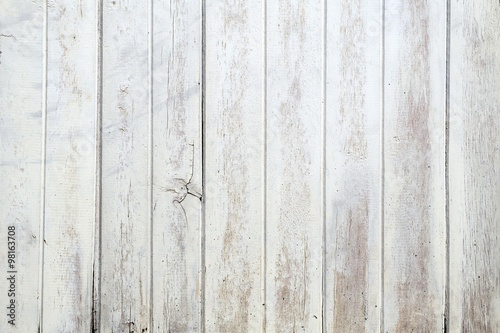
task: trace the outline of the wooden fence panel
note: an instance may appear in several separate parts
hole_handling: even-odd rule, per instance
[[[0,332],[495,332],[500,331],[500,121],[500,8],[497,1],[365,0],[260,1],[100,0],[87,2],[5,0],[0,3],[0,189],[0,263],[5,275],[0,291],[4,308]],[[10,315],[11,298],[15,307],[15,321]],[[15,259],[11,238],[15,230]]]

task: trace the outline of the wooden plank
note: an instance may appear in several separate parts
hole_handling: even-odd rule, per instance
[[[414,331],[437,332],[443,330],[445,287],[445,217],[444,190],[445,84],[446,62],[445,56],[446,28],[446,13],[445,2],[433,2],[426,0],[419,0],[414,2],[402,2],[389,6],[385,12],[384,77],[384,163],[385,167],[384,180],[384,331],[389,332],[407,332]]]
[[[262,68],[263,64],[262,27],[262,2],[226,2],[206,2],[206,69],[205,112],[205,168],[206,278],[206,291],[205,326],[207,332],[257,332],[261,325],[261,263],[263,207],[263,137]]]
[[[497,1],[464,1],[451,3],[450,78],[450,116],[449,167],[450,255],[450,315],[449,324],[450,332],[500,332],[500,181],[498,175],[500,171],[500,39],[498,32],[500,16],[500,8]]]
[[[281,0],[267,3],[267,88],[267,193],[266,222],[267,264],[266,303],[268,311],[267,332],[320,332],[322,325],[322,196],[322,172],[323,124],[322,77],[324,48],[323,35],[324,5],[323,1],[293,2]]]
[[[201,303],[199,279],[201,274],[200,255],[201,181],[201,93],[200,88],[201,52],[201,7],[198,2],[177,0],[169,2],[157,1],[153,2],[153,154],[153,262],[153,293],[152,300],[153,322],[153,332],[200,332],[200,319]]]
[[[95,196],[94,179],[95,175],[96,61],[96,4],[91,2],[83,3],[62,1],[48,5],[47,83],[46,160],[45,208],[42,330],[49,332],[70,331],[77,332],[91,330],[91,316],[93,272],[92,272]]]
[[[0,187],[2,194],[0,201],[0,259],[2,270],[2,284],[0,290],[2,297],[2,318],[0,325],[0,332],[34,332],[38,329],[39,303],[40,291],[39,287],[40,233],[42,168],[43,104],[43,14],[42,1],[8,0],[0,2]],[[14,227],[15,255],[13,267],[9,267],[8,247],[8,243],[9,227]],[[7,308],[12,298],[15,302],[15,313],[10,318],[11,310]],[[11,290],[11,281],[6,279],[15,274],[14,286]],[[12,270],[18,273],[6,273]]]
[[[381,100],[380,93],[381,71],[381,51],[380,42],[382,34],[380,2],[354,1],[346,0],[327,4],[326,113],[326,229],[325,324],[325,332],[377,332],[380,326],[381,292],[381,221],[380,217],[381,195],[381,139]]]
[[[149,30],[150,26],[149,9],[145,3],[133,2],[126,0],[114,0],[103,3],[103,48],[102,63],[103,69],[102,102],[103,106],[102,125],[102,203],[101,218],[102,222],[101,277],[100,305],[101,315],[100,330],[105,332],[142,331],[150,330],[151,248],[150,156],[151,152],[150,97]]]

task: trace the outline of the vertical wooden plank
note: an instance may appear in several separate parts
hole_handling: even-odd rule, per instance
[[[206,2],[206,33],[205,148],[205,173],[206,273],[206,293],[205,324],[207,332],[256,332],[260,327],[262,302],[261,297],[261,222],[264,218],[262,196],[263,188],[262,167],[263,163],[262,80],[263,51],[262,46],[262,3],[258,1],[253,3],[241,1]]]
[[[142,331],[150,330],[150,256],[151,237],[150,220],[151,216],[149,159],[150,155],[150,103],[149,25],[149,6],[145,3],[134,2],[126,0],[112,0],[103,3],[103,90],[102,101],[103,107],[102,132],[102,232],[101,319],[100,330],[105,332]]]
[[[322,124],[323,105],[322,101],[323,35],[324,5],[322,1],[294,2],[280,0],[268,2],[267,7],[267,139],[267,269],[268,273],[266,306],[268,307],[267,332],[320,332],[322,324],[322,194],[322,147],[323,143]]]
[[[497,1],[451,1],[450,48],[450,119],[449,184],[450,230],[450,332],[500,332],[500,327],[500,127],[500,36],[498,32],[500,16],[500,7]]]
[[[41,170],[43,114],[42,110],[43,74],[43,12],[42,1],[15,1],[7,0],[0,3],[0,185],[2,192],[0,203],[0,259],[2,270],[2,282],[0,290],[2,306],[2,314],[0,325],[0,332],[33,332],[38,329],[39,279],[38,269],[40,252]],[[8,244],[9,228],[15,228],[14,243]],[[15,254],[11,267],[8,261],[10,255],[8,245]],[[14,299],[14,314],[8,308]],[[6,280],[13,275],[14,280]],[[7,273],[13,270],[17,273]],[[14,288],[10,288],[13,281]]]
[[[326,100],[326,236],[326,296],[325,300],[326,322],[325,332],[377,332],[380,326],[381,270],[381,221],[380,217],[381,193],[381,182],[380,153],[381,149],[380,108],[381,52],[380,43],[382,35],[380,2],[346,1],[327,3],[327,40],[326,77],[327,81]]]
[[[94,184],[95,172],[96,62],[96,8],[93,2],[76,2],[60,1],[51,3],[48,7],[47,83],[46,161],[44,256],[42,331],[50,332],[71,331],[75,332],[90,331],[91,323],[92,288],[93,276],[92,269],[95,196]]]
[[[153,167],[153,297],[152,301],[153,321],[153,332],[198,332],[200,328],[200,256],[199,231],[201,207],[201,119],[200,97],[201,41],[201,7],[197,1],[179,1],[153,1]]]
[[[392,3],[386,9],[385,16],[384,121],[385,190],[384,217],[384,327],[386,332],[407,332],[414,331],[437,332],[443,329],[445,278],[445,248],[444,161],[445,77],[446,13],[445,2],[434,2],[426,0]]]

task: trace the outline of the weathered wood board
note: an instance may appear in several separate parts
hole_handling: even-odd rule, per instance
[[[446,3],[422,0],[411,3],[399,2],[385,11],[384,22],[383,117],[383,201],[383,316],[382,330],[389,332],[438,332],[443,330],[445,307],[445,257],[446,241],[445,196],[445,131],[446,41]]]
[[[204,9],[206,22],[204,76],[204,185],[204,253],[206,269],[204,279],[204,323],[206,332],[251,332],[260,330],[264,305],[261,294],[262,284],[262,253],[263,247],[262,228],[265,217],[263,197],[264,189],[264,130],[263,114],[264,110],[263,89],[263,23],[262,2],[207,2]]]
[[[382,267],[381,235],[382,185],[382,131],[381,127],[383,114],[381,106],[382,55],[381,51],[382,15],[380,2],[356,1],[346,0],[327,4],[326,28],[325,99],[326,104],[325,123],[325,179],[323,184],[326,204],[324,281],[325,285],[324,314],[324,332],[377,332],[380,326],[382,305],[381,299]]]
[[[43,157],[45,153],[46,81],[46,55],[44,51],[46,44],[44,24],[45,14],[42,1],[21,1],[11,0],[0,2],[0,186],[2,193],[0,199],[0,225],[1,229],[0,246],[0,257],[2,264],[2,283],[0,289],[2,297],[2,319],[0,323],[0,330],[6,332],[29,332],[38,329],[40,321],[43,259],[41,253],[43,245],[43,214],[45,177],[45,161]],[[15,244],[9,244],[9,236],[15,237]],[[10,250],[16,251],[12,257]],[[15,302],[12,308],[11,299]],[[11,275],[10,270],[17,273]],[[9,279],[14,275],[15,279]]]
[[[96,119],[97,111],[96,82],[97,47],[96,6],[94,2],[78,3],[47,3],[46,24],[46,96],[44,170],[43,240],[41,286],[41,317],[40,326],[47,332],[77,332],[90,331],[92,325],[91,318],[93,299],[93,240],[95,224]]]
[[[0,265],[2,269],[0,332],[397,332],[500,332],[500,5],[497,1],[365,0],[261,1],[131,1],[5,0],[0,3],[0,190]]]
[[[100,158],[101,178],[98,186],[100,190],[99,220],[100,226],[100,243],[99,250],[100,270],[98,315],[97,330],[105,332],[115,332],[151,330],[151,298],[152,294],[151,277],[152,206],[151,197],[152,188],[151,179],[151,97],[150,32],[150,11],[146,3],[131,2],[126,0],[102,2],[102,51],[100,55],[102,70],[98,84],[102,92],[101,99]]]
[[[449,131],[449,226],[449,332],[500,332],[500,109],[500,36],[498,32],[500,15],[500,4],[495,1],[464,1],[451,5],[450,38],[450,54],[449,117],[448,121]]]

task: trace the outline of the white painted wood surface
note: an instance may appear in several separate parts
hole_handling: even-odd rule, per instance
[[[0,186],[2,193],[0,198],[1,244],[0,256],[4,275],[0,289],[3,310],[0,330],[6,332],[25,332],[36,331],[40,323],[41,295],[41,257],[40,253],[42,234],[43,177],[44,163],[42,165],[45,108],[44,41],[44,18],[43,1],[12,0],[0,2],[0,165]],[[18,290],[15,294],[16,308],[15,327],[8,323],[12,318],[7,316],[7,307],[10,303],[9,290],[11,284],[7,285],[7,270],[11,270],[7,261],[7,238],[9,225],[16,229],[16,257],[14,269],[17,273],[16,285]],[[24,314],[26,320],[20,320],[20,313]]]
[[[102,8],[102,69],[99,85],[102,90],[100,116],[102,120],[100,152],[101,181],[98,185],[101,191],[100,212],[100,287],[98,291],[100,297],[98,331],[107,332],[117,332],[151,330],[151,243],[152,237],[151,166],[151,107],[150,20],[150,10],[146,4],[123,0],[103,1]]]
[[[382,118],[381,101],[381,55],[382,17],[381,4],[377,2],[346,0],[327,4],[326,77],[325,178],[326,219],[325,230],[325,279],[324,320],[326,332],[374,332],[379,331],[382,307],[381,216],[382,194],[381,181],[382,177],[381,162],[381,122]]]
[[[152,141],[152,220],[152,332],[196,332],[200,331],[201,287],[199,279],[201,266],[200,247],[201,195],[202,191],[201,154],[201,63],[201,6],[185,1],[180,0],[167,2],[153,2],[152,31],[152,42],[150,53],[152,60],[152,129],[149,136]]]
[[[95,215],[95,153],[96,147],[95,138],[97,107],[96,90],[97,30],[95,17],[96,7],[94,2],[70,3],[54,3],[47,4],[46,106],[45,147],[44,159],[45,163],[44,180],[43,251],[41,255],[43,259],[41,305],[41,326],[45,332],[74,332],[91,331],[91,321],[93,281],[93,242]]]
[[[401,2],[386,8],[384,15],[385,21],[383,85],[383,201],[383,315],[382,330],[389,332],[437,332],[443,330],[445,307],[445,251],[446,247],[445,192],[445,118],[446,52],[446,3],[422,0],[411,3]]]
[[[0,291],[2,309],[0,332],[500,332],[500,39],[499,35],[500,7],[497,1],[346,1],[160,1],[97,0],[92,2],[3,0],[0,6],[0,261],[4,276]],[[8,227],[16,229],[15,273],[8,273]],[[8,323],[9,299],[15,299],[15,326]],[[15,297],[10,295],[10,275],[15,274]]]
[[[323,111],[324,107],[322,74],[324,49],[323,36],[324,4],[318,0],[306,2],[268,1],[266,11],[266,106],[266,242],[266,327],[268,332],[316,332],[321,330],[322,322],[322,250],[323,202],[322,197]]]
[[[212,2],[205,3],[206,30],[205,34],[204,121],[204,161],[205,187],[204,252],[206,272],[204,279],[204,323],[206,332],[254,332],[260,330],[265,306],[262,298],[263,246],[262,230],[264,218],[264,126],[263,115],[265,102],[263,98],[263,11],[261,2],[228,1]]]
[[[450,82],[449,103],[450,108],[449,121],[449,208],[450,212],[449,283],[450,292],[449,313],[449,332],[500,332],[500,326],[500,156],[500,37],[498,33],[500,13],[500,4],[495,1],[464,1],[451,6],[450,39]]]

